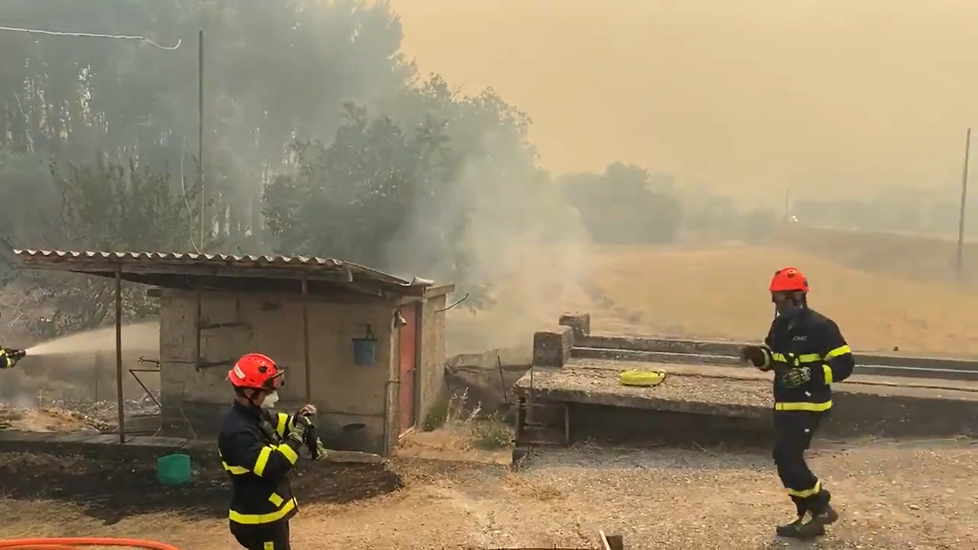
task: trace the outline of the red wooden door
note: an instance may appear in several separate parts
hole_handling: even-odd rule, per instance
[[[401,307],[401,312],[407,324],[399,329],[399,378],[400,382],[398,388],[399,414],[399,432],[403,433],[415,425],[415,394],[416,366],[417,304],[408,304]]]

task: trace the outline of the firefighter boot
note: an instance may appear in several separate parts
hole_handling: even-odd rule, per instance
[[[824,525],[815,514],[807,510],[795,520],[787,524],[776,527],[776,535],[780,537],[791,538],[802,540],[810,540],[825,534],[825,530]]]
[[[833,524],[839,519],[839,513],[830,505],[831,497],[830,492],[824,489],[820,489],[819,493],[816,497],[814,502],[811,507],[815,517],[823,527]]]

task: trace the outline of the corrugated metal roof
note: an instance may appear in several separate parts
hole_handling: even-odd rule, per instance
[[[410,281],[361,265],[336,259],[299,256],[267,256],[181,253],[141,252],[68,251],[50,250],[15,250],[16,254],[27,268],[88,272],[102,267],[113,270],[120,266],[125,270],[126,266],[139,267],[143,273],[152,273],[154,266],[165,268],[168,274],[181,267],[196,268],[224,268],[247,271],[269,268],[280,270],[293,270],[297,273],[336,272],[348,271],[359,279],[404,286],[428,286],[432,282],[416,278]]]

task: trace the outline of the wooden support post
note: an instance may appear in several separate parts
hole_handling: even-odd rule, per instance
[[[517,402],[515,426],[515,444],[518,446],[523,443],[524,433],[524,429],[526,418],[527,399],[524,397],[519,397]]]
[[[122,298],[121,294],[122,290],[122,273],[121,266],[117,266],[115,276],[115,326],[116,348],[116,380],[118,420],[119,439],[120,443],[125,443],[125,418],[123,380],[122,336]]]
[[[202,324],[202,290],[198,287],[196,291],[196,306],[194,328],[195,326],[195,341],[194,362],[195,370],[199,371],[201,367],[202,344],[201,340]]]

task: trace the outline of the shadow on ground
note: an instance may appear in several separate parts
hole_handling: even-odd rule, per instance
[[[171,488],[160,484],[155,477],[155,464],[117,461],[99,461],[83,458],[36,454],[0,453],[0,496],[18,500],[51,500],[70,503],[79,507],[86,515],[112,524],[130,516],[166,512],[195,517],[223,518],[227,516],[227,508],[230,497],[230,483],[223,471],[217,468],[198,468],[191,483]],[[350,464],[306,463],[293,475],[292,487],[301,504],[322,503],[347,503],[392,492],[404,486],[399,476],[382,465],[366,464]]]

